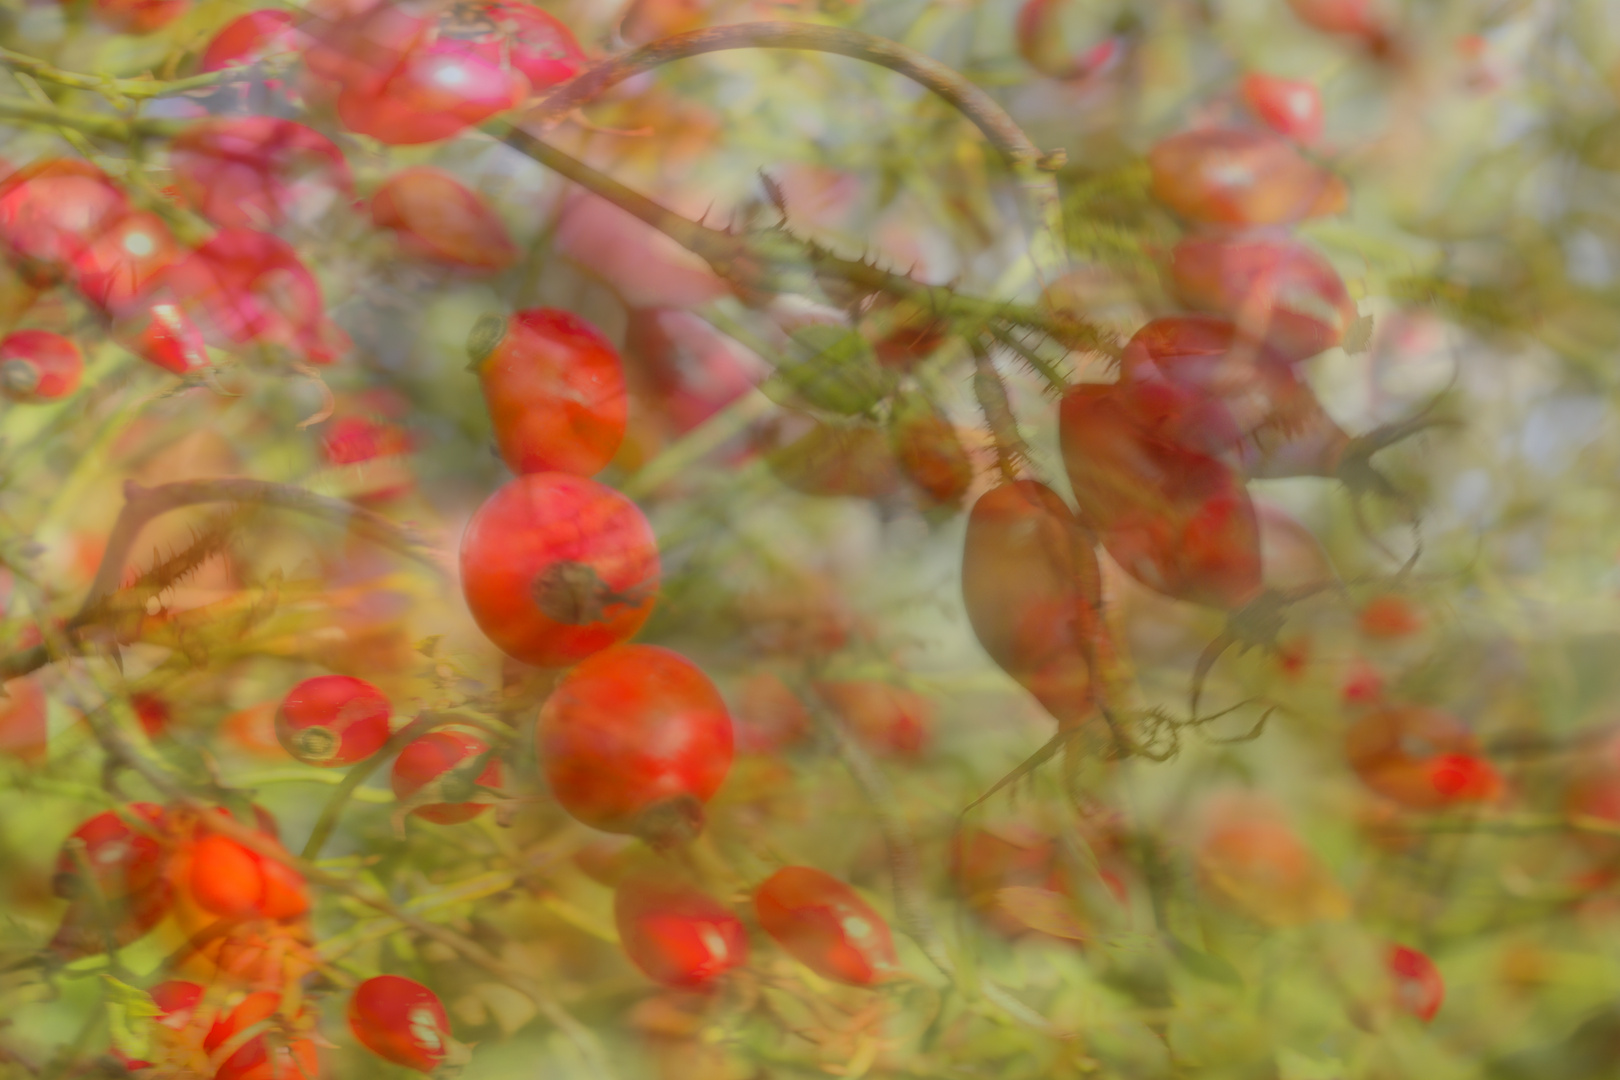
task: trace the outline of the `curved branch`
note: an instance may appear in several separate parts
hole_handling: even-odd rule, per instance
[[[778,21],[741,23],[698,30],[665,38],[605,60],[542,96],[536,108],[542,118],[557,119],[592,101],[604,91],[637,74],[680,59],[715,52],[749,48],[788,49],[832,53],[876,64],[902,75],[935,93],[969,119],[1011,164],[1052,170],[1063,165],[1062,151],[1043,153],[1000,105],[985,92],[950,67],[898,43],[855,31],[814,24]]]
[[[1067,160],[1061,149],[1044,153],[994,99],[951,67],[896,42],[851,30],[799,22],[774,21],[742,23],[702,29],[662,39],[599,63],[540,98],[537,118],[550,123],[586,104],[612,86],[639,73],[679,59],[714,52],[748,48],[805,50],[841,55],[887,68],[930,90],[972,122],[1007,161],[1036,214],[1031,256],[1038,268],[1042,261],[1061,257],[1064,228],[1060,197],[1052,175]]]

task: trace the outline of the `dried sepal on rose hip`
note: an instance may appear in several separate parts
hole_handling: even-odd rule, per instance
[[[289,754],[305,764],[332,767],[350,766],[375,754],[389,739],[391,707],[386,697],[371,683],[350,676],[328,675],[310,678],[296,685],[282,702],[276,717],[276,737]]]
[[[408,744],[396,759],[392,769],[391,786],[400,804],[396,816],[411,814],[438,824],[456,824],[470,820],[487,810],[491,804],[487,792],[501,786],[503,773],[500,760],[489,745],[481,739],[460,730],[433,731]]]
[[[372,1052],[392,1063],[424,1073],[432,1072],[442,1064],[458,1064],[466,1058],[466,1048],[454,1040],[446,1012],[438,996],[430,989],[414,980],[394,975],[380,975],[365,980],[353,991],[348,1008],[348,1023],[356,1038]]]
[[[463,536],[459,559],[464,597],[479,628],[497,646],[517,660],[543,667],[564,667],[632,636],[648,618],[658,589],[660,568],[656,539],[640,508],[614,490],[584,478],[560,473],[537,473],[517,477],[490,496],[474,515]]]
[[[537,722],[538,749],[549,784],[560,805],[579,821],[603,831],[638,835],[656,845],[676,844],[697,834],[704,825],[704,804],[715,794],[730,769],[734,748],[733,724],[719,692],[701,670],[672,650],[650,645],[622,645],[588,658],[562,678],[541,710]]]

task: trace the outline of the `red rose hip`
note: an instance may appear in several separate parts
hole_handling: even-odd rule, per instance
[[[393,231],[406,252],[429,260],[481,272],[499,272],[515,262],[519,252],[500,219],[479,194],[467,188],[447,172],[417,165],[390,176],[372,196],[370,207],[374,225]]]
[[[748,951],[747,932],[738,917],[710,896],[685,883],[641,875],[620,883],[615,896],[615,920],[624,952],[649,978],[667,986],[682,988],[702,988],[727,971],[746,962]]]
[[[79,384],[84,365],[81,351],[70,339],[46,330],[18,330],[0,339],[0,394],[11,400],[21,402],[40,402],[58,399],[72,393]]]
[[[87,895],[85,869],[104,900],[115,900],[143,891],[157,882],[165,869],[166,851],[157,834],[164,826],[164,811],[160,806],[150,803],[131,803],[122,813],[107,811],[89,818],[74,831],[58,857],[53,882],[54,890],[59,897],[70,898]],[[82,862],[69,845],[83,844]]]
[[[410,979],[392,975],[382,975],[365,980],[354,991],[348,1007],[348,1024],[360,1042],[377,1055],[393,1063],[422,1072],[430,1072],[443,1061],[450,1035],[448,1018],[438,997],[426,987]]]
[[[898,967],[892,937],[886,922],[849,885],[818,869],[792,865],[777,871],[757,888],[754,898],[755,912],[762,928],[794,957],[821,976],[850,985],[867,986],[880,981]]]
[[[603,469],[617,450],[626,430],[628,405],[622,363],[616,351],[593,326],[569,312],[552,309],[535,309],[516,313],[508,319],[488,315],[475,326],[468,342],[469,359],[479,376],[502,456],[515,473],[563,472],[587,477]]]
[[[1395,1001],[1398,1008],[1426,1023],[1433,1019],[1443,1003],[1445,992],[1444,980],[1434,962],[1422,952],[1405,946],[1395,945],[1390,948],[1386,964],[1395,985]]]
[[[668,648],[632,644],[605,651],[581,663],[560,682],[540,712],[537,727],[539,753],[554,794],[568,812],[587,825],[610,832],[635,833],[659,844],[694,834],[702,828],[703,806],[726,778],[733,756],[733,725],[718,690],[697,667]]]
[[[557,473],[520,475],[493,494],[475,514],[464,533],[460,554],[463,592],[472,615],[487,638],[512,657],[537,666],[564,667],[632,636],[649,616],[660,578],[656,538],[638,507],[616,491],[584,478]]]
[[[363,680],[343,675],[328,675],[306,679],[290,691],[279,708],[276,719],[277,738],[290,755],[307,764],[334,767],[354,764],[375,754],[390,737],[390,703],[376,687]]]
[[[265,857],[229,837],[210,833],[196,840],[189,853],[189,881],[191,897],[205,910],[232,919],[268,918],[285,919],[303,914],[310,907],[306,883],[297,871],[273,859]]]

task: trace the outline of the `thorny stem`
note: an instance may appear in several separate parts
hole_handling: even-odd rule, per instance
[[[295,486],[248,479],[217,479],[178,482],[149,488],[128,480],[124,487],[126,503],[111,532],[95,578],[83,604],[64,626],[69,632],[90,625],[105,615],[104,604],[115,592],[121,573],[141,529],[153,518],[182,507],[223,502],[264,505],[345,524],[362,537],[442,573],[426,539],[376,513],[335,498],[318,495]],[[50,662],[51,654],[44,644],[0,658],[0,681],[32,672]]]
[[[1004,383],[982,342],[973,339],[970,343],[975,363],[973,389],[993,439],[999,468],[1006,480],[1011,481],[1016,479],[1020,464],[1030,459],[1029,449],[1019,433]]]
[[[1000,323],[1040,331],[1067,348],[1116,355],[1117,343],[1106,331],[1072,314],[959,293],[949,285],[932,285],[860,260],[842,257],[811,241],[800,239],[781,229],[770,233],[774,250],[767,250],[758,236],[740,236],[689,220],[526,130],[498,122],[487,129],[515,150],[621,208],[704,259],[718,275],[743,292],[757,292],[766,285],[774,261],[808,267],[820,277],[838,279],[853,286],[907,300],[934,315],[980,325]]]
[[[340,499],[318,495],[296,486],[248,479],[215,479],[177,482],[148,488],[129,480],[124,485],[126,505],[109,536],[106,551],[86,601],[86,608],[113,592],[136,537],[147,522],[164,513],[187,506],[225,502],[258,504],[321,518],[350,527],[365,538],[436,570],[441,570],[426,539],[380,515]]]
[[[1044,379],[1053,391],[1060,393],[1068,389],[1069,383],[1059,370],[1048,361],[1022,342],[1018,337],[1005,327],[991,326],[989,331],[997,341],[1020,357]]]

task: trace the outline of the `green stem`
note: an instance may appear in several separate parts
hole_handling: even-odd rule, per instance
[[[180,133],[186,126],[184,122],[158,119],[138,119],[126,120],[10,98],[2,98],[0,102],[0,119],[70,129],[101,138],[124,141],[130,138],[170,138]]]
[[[435,714],[426,714],[416,718],[399,731],[394,733],[379,751],[350,768],[323,809],[301,854],[302,859],[313,861],[318,858],[322,849],[334,830],[344,807],[362,783],[384,763],[402,750],[407,745],[434,728],[452,722]]]
[[[83,74],[62,69],[37,58],[10,49],[0,48],[0,62],[43,82],[100,93],[111,98],[150,99],[176,95],[251,78],[257,70],[253,67],[235,67],[176,80],[162,81],[146,78],[121,78]]]

